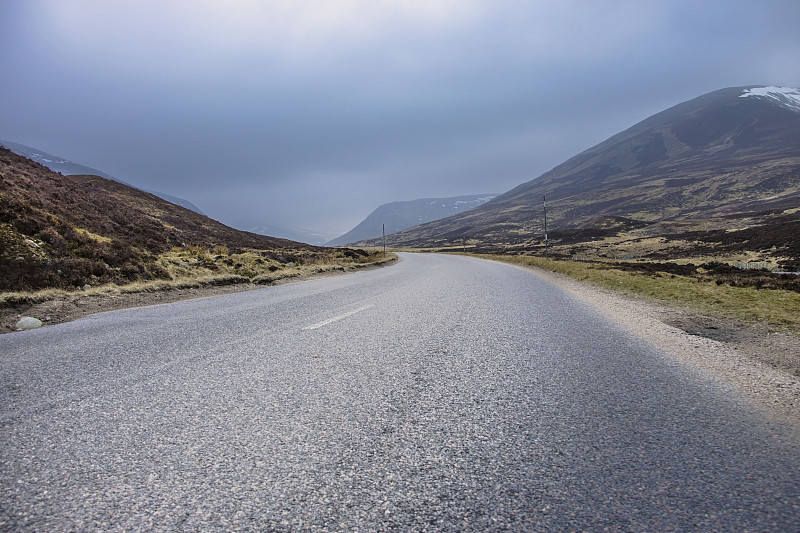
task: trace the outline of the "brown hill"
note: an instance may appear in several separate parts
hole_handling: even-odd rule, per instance
[[[0,147],[0,291],[33,290],[44,288],[72,288],[89,283],[123,282],[169,278],[169,274],[157,261],[158,255],[174,248],[201,247],[209,249],[223,247],[233,252],[246,249],[261,250],[267,255],[278,256],[296,251],[314,250],[311,246],[236,230],[204,216],[129,186],[97,176],[62,176],[35,162]]]
[[[663,235],[686,231],[742,229],[743,224],[785,228],[789,223],[794,230],[781,233],[798,236],[796,217],[784,211],[800,208],[800,94],[795,90],[776,90],[743,87],[720,90],[678,105],[645,120],[574,157],[550,171],[470,211],[390,235],[386,241],[393,246],[444,247],[467,243],[480,247],[528,249],[542,245],[544,230],[543,199],[546,195],[550,238],[569,238],[576,242],[590,240],[636,229],[643,235]],[[796,238],[774,245],[797,247]]]

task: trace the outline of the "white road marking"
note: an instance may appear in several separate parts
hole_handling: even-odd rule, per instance
[[[304,327],[302,330],[314,330],[332,323],[343,319],[373,307],[374,305],[370,304],[337,316],[328,319],[321,322]]]

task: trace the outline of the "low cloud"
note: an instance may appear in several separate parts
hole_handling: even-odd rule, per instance
[[[582,150],[668,106],[718,88],[749,84],[800,85],[800,36],[792,22],[800,19],[800,5],[793,1],[600,1],[535,2],[513,1],[248,1],[136,2],[7,0],[0,5],[0,45],[9,52],[0,59],[0,138],[28,144],[102,170],[134,184],[188,198],[217,220],[245,228],[270,222],[344,232],[381,203],[418,197],[502,192],[536,176]]]

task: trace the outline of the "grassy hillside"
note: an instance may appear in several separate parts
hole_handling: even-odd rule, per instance
[[[359,250],[327,249],[235,230],[209,218],[129,186],[97,176],[63,176],[5,149],[0,149],[0,291],[36,291],[46,289],[70,290],[88,285],[172,282],[200,279],[215,283],[246,281],[269,283],[280,277],[290,277],[330,268],[364,264],[379,259]]]

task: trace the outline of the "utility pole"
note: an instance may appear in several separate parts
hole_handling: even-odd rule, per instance
[[[547,222],[547,217],[546,200],[546,196],[543,196],[544,216],[544,231],[545,253],[545,257],[548,258],[548,245]]]
[[[385,260],[386,254],[386,245],[385,226],[385,222],[383,225],[382,223],[383,243],[383,256]]]

